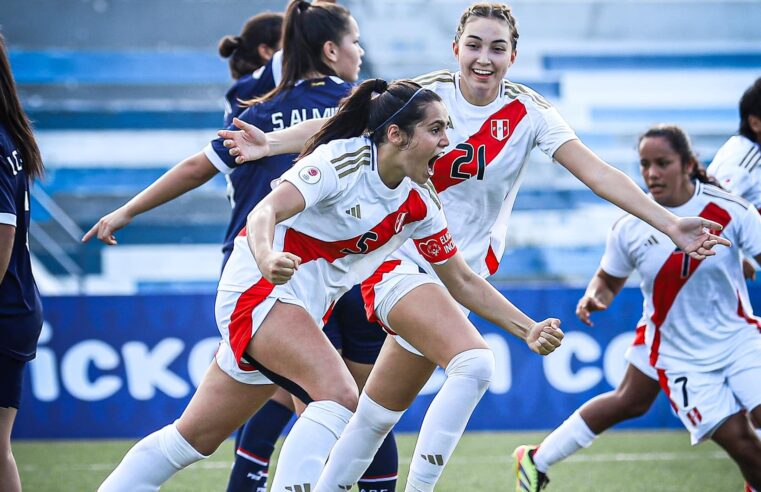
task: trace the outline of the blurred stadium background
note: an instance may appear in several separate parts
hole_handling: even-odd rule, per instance
[[[230,82],[226,63],[217,56],[216,43],[224,34],[237,33],[247,17],[264,10],[283,11],[286,0],[0,0],[0,27],[10,48],[12,65],[28,113],[34,122],[48,172],[33,192],[33,226],[30,237],[37,281],[44,296],[46,320],[37,360],[32,364],[15,433],[17,439],[136,438],[179,415],[215,348],[213,298],[221,257],[220,246],[229,212],[222,176],[157,211],[145,214],[118,235],[119,247],[79,243],[83,231],[162,174],[167,168],[204,146],[222,123],[223,95]],[[511,2],[520,27],[519,58],[507,76],[539,91],[554,103],[590,148],[639,182],[635,138],[652,123],[676,122],[688,130],[705,164],[738,126],[738,97],[761,72],[761,2],[754,0],[520,0]],[[544,360],[531,357],[523,347],[476,319],[498,356],[500,375],[471,421],[471,430],[549,429],[585,400],[616,385],[623,368],[622,356],[641,308],[635,280],[591,331],[574,321],[573,306],[600,259],[607,230],[620,213],[536,151],[511,219],[509,247],[494,281],[529,314],[560,316],[569,335],[564,350]],[[344,0],[359,22],[365,55],[362,76],[406,77],[445,67],[456,69],[450,46],[459,13],[471,2],[464,0]],[[679,428],[663,399],[647,416],[624,427]],[[436,374],[422,397],[400,423],[401,430],[414,431],[442,375]],[[33,466],[38,452],[18,456],[20,467]],[[752,301],[760,308],[761,290],[751,285]],[[711,450],[700,455],[705,463],[717,459]]]

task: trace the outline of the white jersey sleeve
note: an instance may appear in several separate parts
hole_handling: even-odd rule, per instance
[[[519,84],[507,83],[505,89],[509,92],[511,87],[519,88],[523,92],[528,95],[531,100],[535,104],[526,104],[528,115],[531,119],[536,132],[536,143],[540,150],[551,158],[560,146],[571,140],[578,139],[575,133],[556,109],[540,95],[532,90]]]
[[[708,175],[714,177],[723,188],[751,202],[757,207],[761,206],[760,192],[757,188],[758,180],[758,165],[761,161],[761,147],[742,136],[736,135],[726,141],[718,151],[707,169]]]
[[[340,191],[339,178],[335,168],[331,164],[329,156],[326,156],[326,146],[321,146],[309,155],[299,161],[291,168],[282,175],[281,180],[290,182],[300,191],[305,201],[305,208],[308,208],[319,202],[336,196]]]
[[[627,220],[628,216],[619,221],[612,227],[607,236],[605,252],[601,260],[600,267],[607,273],[612,276],[620,278],[626,278],[631,275],[635,268],[635,264],[628,251],[625,244],[624,231],[624,226]]]
[[[747,255],[754,257],[761,254],[761,214],[756,210],[752,204],[749,204],[745,211],[740,218],[740,222],[736,239],[738,247]]]

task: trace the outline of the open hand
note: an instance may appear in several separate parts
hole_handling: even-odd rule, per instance
[[[116,245],[117,243],[114,233],[129,224],[133,218],[122,207],[101,218],[82,238],[82,242],[86,242],[94,236],[103,242],[108,245]]]
[[[560,327],[560,320],[555,318],[549,318],[534,324],[530,329],[526,341],[530,349],[534,352],[541,355],[546,355],[552,352],[561,345],[561,341],[564,335]]]
[[[591,312],[604,310],[608,308],[608,306],[599,300],[591,296],[585,294],[578,302],[576,308],[576,315],[582,322],[589,326],[594,326],[590,318]]]
[[[687,217],[678,219],[674,232],[670,235],[672,240],[681,250],[690,255],[693,259],[700,260],[717,253],[712,248],[717,245],[732,246],[730,241],[714,233],[722,230],[723,228],[720,224],[700,217]]]
[[[218,136],[224,139],[223,144],[228,149],[229,154],[235,157],[236,164],[242,164],[246,162],[260,159],[269,155],[270,148],[265,133],[255,126],[237,118],[233,118],[233,124],[240,129],[239,131],[227,130],[221,130],[217,132]]]

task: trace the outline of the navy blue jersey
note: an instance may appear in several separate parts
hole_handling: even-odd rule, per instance
[[[230,87],[225,96],[225,103],[224,126],[227,127],[232,124],[233,117],[236,117],[247,108],[240,105],[240,101],[245,101],[265,94],[274,89],[281,79],[282,65],[282,51],[277,51],[269,62],[251,74],[246,75],[240,78]]]
[[[276,180],[292,165],[295,154],[287,154],[269,157],[240,166],[236,165],[234,159],[223,145],[221,138],[216,138],[203,151],[215,167],[228,175],[228,194],[232,207],[232,214],[222,249],[226,253],[232,250],[234,238],[244,227],[247,215],[261,199],[271,191]],[[304,120],[329,117],[334,114],[341,99],[347,95],[352,85],[332,76],[299,82],[295,87],[282,93],[270,100],[248,108],[240,114],[239,118],[256,126],[266,132],[287,128]]]
[[[0,123],[0,214],[0,223],[15,226],[15,233],[13,247],[8,268],[0,284],[0,352],[17,359],[25,361],[33,359],[36,352],[36,346],[42,324],[42,313],[39,295],[32,273],[27,238],[30,220],[28,184],[28,178],[23,170],[21,153],[10,137],[5,127]]]

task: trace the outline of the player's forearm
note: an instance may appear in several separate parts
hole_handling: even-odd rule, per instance
[[[311,119],[285,129],[272,132],[266,134],[267,141],[269,146],[269,155],[277,155],[291,153],[300,153],[309,139],[318,132],[327,119]]]
[[[591,280],[585,292],[585,296],[590,297],[597,300],[606,306],[610,304],[617,293],[606,281],[597,274],[591,279]]]
[[[247,242],[252,253],[258,264],[268,254],[272,251],[274,236],[274,230],[276,222],[276,215],[272,206],[267,202],[262,202],[253,209],[247,218],[246,230]]]
[[[650,199],[645,194],[626,174],[604,162],[589,149],[576,139],[562,145],[556,152],[553,157],[564,166],[595,193],[602,198],[637,217],[670,236],[673,234],[677,221],[677,217]]]
[[[12,254],[15,237],[15,227],[8,224],[0,224],[0,282],[3,280],[8,268]]]
[[[156,181],[147,188],[134,197],[124,206],[129,215],[133,217],[155,208],[176,198],[187,192],[200,186],[213,177],[218,171],[203,153],[199,153],[184,160],[169,170]]]
[[[457,302],[474,312],[483,318],[495,324],[511,334],[525,341],[530,328],[535,324],[533,320],[511,303],[484,279],[471,272],[471,274],[465,274],[458,278],[455,285],[450,282],[446,284],[448,289]]]

